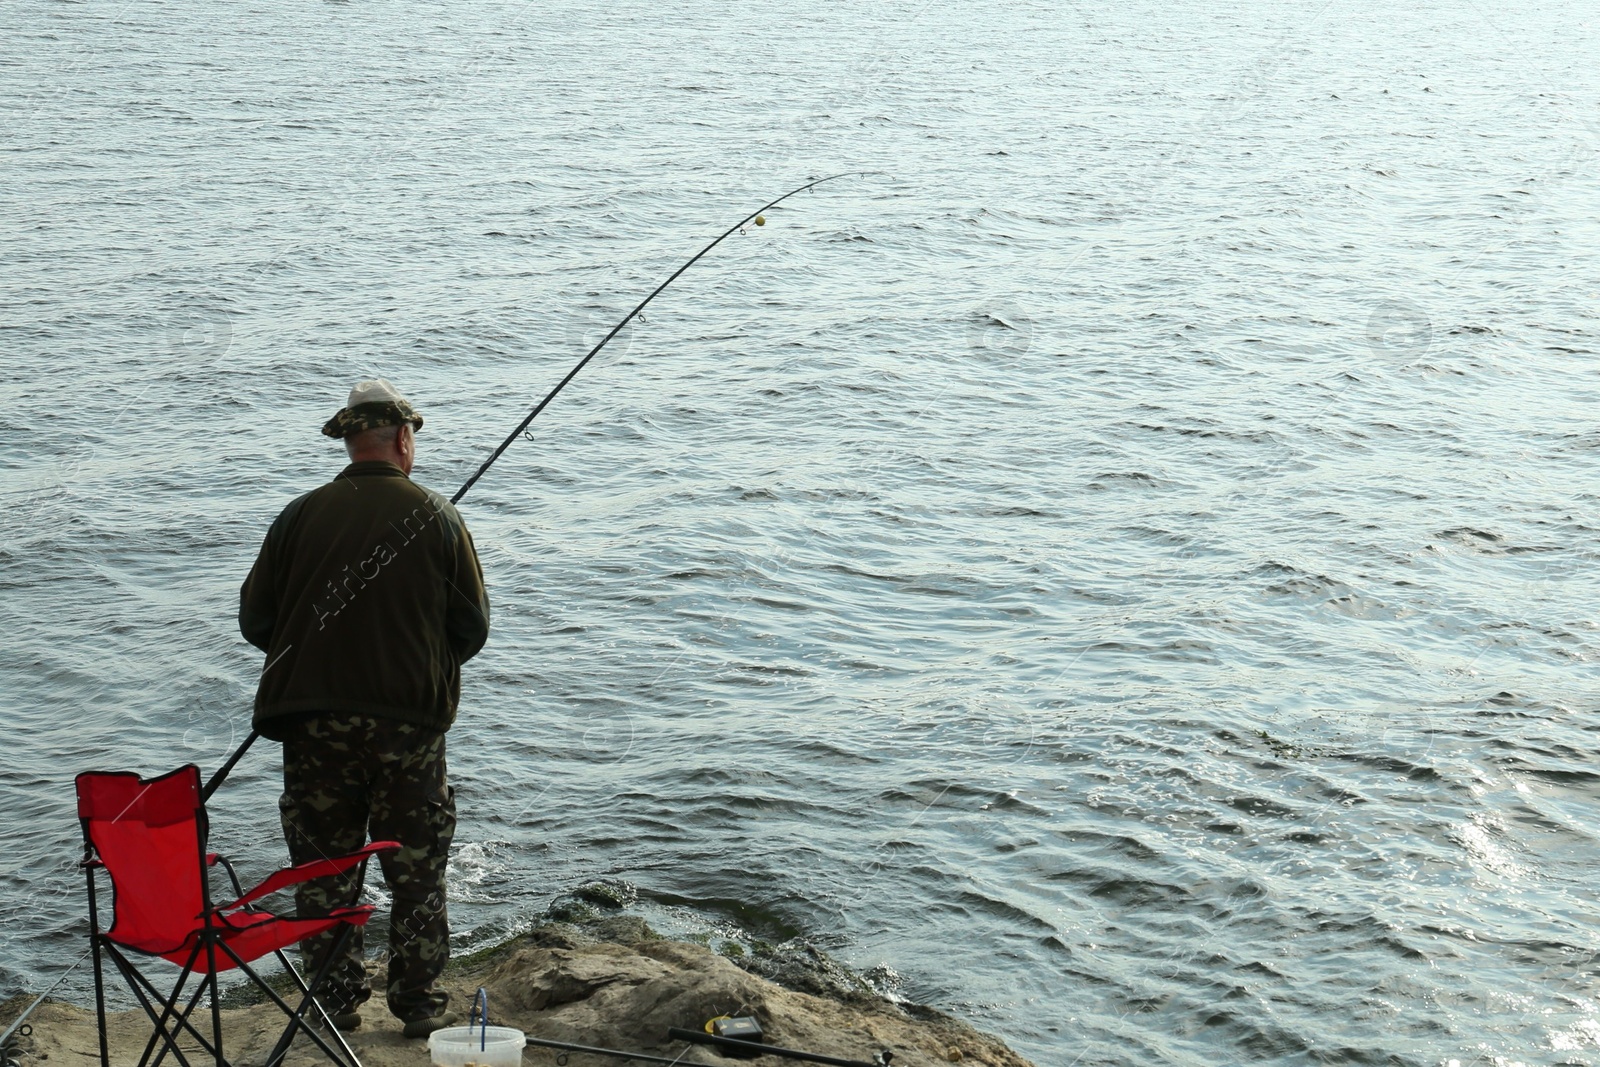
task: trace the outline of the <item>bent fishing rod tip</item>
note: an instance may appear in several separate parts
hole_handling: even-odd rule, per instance
[[[774,208],[784,201],[825,182],[865,172],[847,171],[809,181],[760,207],[754,215],[748,215],[716,237],[681,265],[614,326],[544,397],[449,499],[450,504],[457,504],[471,488],[518,437],[524,433],[531,422],[618,332],[676,279],[725,239],[735,233],[745,233],[745,223],[753,219],[758,226],[765,226],[765,212]]]

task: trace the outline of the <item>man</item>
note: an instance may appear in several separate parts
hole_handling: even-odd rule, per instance
[[[458,1020],[437,984],[449,950],[444,872],[455,825],[454,796],[446,777],[445,734],[455,718],[460,690],[460,665],[481,650],[489,631],[489,605],[472,540],[454,506],[409,479],[421,417],[388,381],[360,381],[322,433],[344,441],[351,463],[332,481],[292,501],[272,524],[241,592],[239,623],[244,637],[267,654],[255,701],[253,726],[262,736],[283,742],[284,784],[279,813],[294,863],[353,852],[370,839],[399,841],[403,847],[379,860],[393,900],[390,917],[387,1003],[409,1037],[421,1037]],[[359,927],[353,929],[330,969],[324,1004],[337,1028],[350,1030],[360,1026],[359,1006],[370,997]],[[351,877],[339,876],[310,882],[296,890],[299,912],[313,915],[354,902],[360,888]],[[301,945],[307,968],[319,967],[335,940],[331,933]]]

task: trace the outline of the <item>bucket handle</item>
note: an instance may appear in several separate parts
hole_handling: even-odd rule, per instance
[[[488,995],[485,987],[478,987],[468,1019],[469,1041],[470,1031],[476,1020],[480,1027],[480,1051],[484,1051],[486,1047],[488,1020]]]

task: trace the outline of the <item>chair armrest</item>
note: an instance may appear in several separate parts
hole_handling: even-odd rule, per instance
[[[217,853],[207,853],[206,861],[209,866],[221,865],[227,874],[237,897],[243,897],[244,891],[234,868],[226,858]]]
[[[317,878],[338,874],[366,861],[374,855],[396,851],[402,847],[399,842],[384,841],[372,843],[354,853],[332,859],[321,859],[279,870],[248,892],[240,895],[236,900],[220,906],[217,910],[228,911],[241,907],[279,890]]]

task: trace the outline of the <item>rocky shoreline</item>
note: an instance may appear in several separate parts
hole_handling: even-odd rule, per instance
[[[682,1065],[744,1063],[766,1067],[799,1062],[770,1055],[733,1060],[710,1048],[668,1039],[668,1027],[699,1029],[711,1018],[729,1013],[758,1017],[768,1043],[853,1060],[870,1061],[882,1050],[892,1050],[895,1065],[925,1067],[956,1062],[991,1067],[1033,1067],[1001,1042],[940,1011],[888,1000],[867,982],[803,941],[718,952],[705,945],[662,938],[637,916],[571,907],[529,933],[453,961],[444,982],[462,1012],[480,986],[488,991],[491,1021],[548,1040],[681,1057]],[[99,1058],[93,1010],[48,1000],[31,1015],[32,1034],[19,1040],[20,1063],[86,1064]],[[425,1041],[407,1040],[383,1005],[381,988],[362,1010],[363,1026],[345,1036],[366,1067],[420,1067],[430,1062]],[[222,1011],[230,1058],[245,1064],[261,1063],[281,1027],[281,1017],[270,1004],[235,1003]],[[113,1064],[136,1064],[149,1030],[141,1011],[115,1014],[110,1023]],[[303,1037],[289,1056],[288,1067],[325,1063]],[[524,1065],[556,1064],[558,1052],[531,1046],[524,1051]],[[0,1005],[0,1025],[5,1025],[32,1000],[20,995]],[[572,1052],[573,1065],[623,1063],[620,1059]]]

